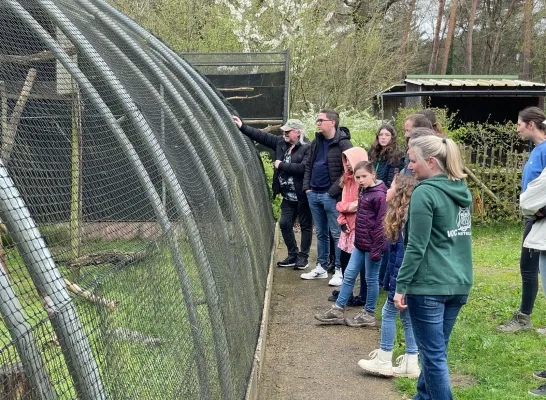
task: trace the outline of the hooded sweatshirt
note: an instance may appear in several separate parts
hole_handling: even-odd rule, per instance
[[[449,180],[446,175],[440,174],[424,180],[417,185],[412,194],[409,207],[409,214],[405,229],[406,248],[403,262],[398,274],[396,292],[400,294],[429,295],[468,295],[473,282],[471,238],[471,217],[470,213],[471,195],[464,181]]]
[[[352,169],[350,172],[343,162],[344,172],[342,176],[343,186],[341,200],[336,204],[336,208],[339,213],[338,219],[337,220],[339,225],[347,224],[350,231],[354,231],[355,225],[358,195],[358,183],[356,182],[352,171],[359,162],[368,160],[368,156],[365,150],[360,147],[353,147],[343,152],[343,155],[347,158],[348,162]]]

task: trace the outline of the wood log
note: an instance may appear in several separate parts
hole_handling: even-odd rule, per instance
[[[106,331],[107,335],[113,338],[118,339],[135,342],[141,344],[149,346],[158,346],[164,341],[160,338],[149,336],[141,332],[133,330],[126,328],[119,327],[112,330]]]
[[[9,164],[10,157],[15,143],[15,139],[18,125],[22,116],[23,111],[36,77],[36,69],[32,68],[29,70],[17,102],[8,121],[6,131],[2,131],[2,143],[0,157],[5,165]]]
[[[261,130],[265,132],[278,132],[280,129],[281,125],[279,124],[275,125],[269,125]]]
[[[216,89],[222,92],[241,91],[253,91],[256,89],[253,87],[236,87],[232,88],[218,88]]]
[[[0,54],[0,63],[10,63],[14,64],[27,65],[32,63],[57,59],[54,53],[50,51],[41,51],[41,52],[24,55],[14,55]],[[77,53],[74,46],[65,47],[64,51],[69,55],[73,55]]]
[[[66,279],[63,279],[66,285],[68,290],[79,297],[94,303],[105,306],[111,311],[115,310],[120,302],[107,299],[96,295],[82,288],[78,285]]]
[[[126,262],[131,260],[135,258],[135,254],[114,250],[113,250],[89,254],[78,257],[74,259],[56,259],[56,262],[65,264],[71,268],[78,268],[86,266],[93,266],[107,264],[117,264],[121,262]]]
[[[486,194],[497,203],[502,206],[502,204],[500,200],[483,182],[479,180],[476,176],[468,167],[464,166],[463,169],[464,169],[464,173],[466,173],[470,179],[478,185],[484,192]]]
[[[224,99],[228,101],[233,100],[244,100],[257,98],[262,96],[262,94],[257,94],[259,95],[249,96],[239,96],[227,97]]]
[[[3,400],[32,400],[37,399],[34,394],[24,371],[22,363],[20,361],[15,363],[4,365],[0,367],[0,375],[1,389],[0,398]]]

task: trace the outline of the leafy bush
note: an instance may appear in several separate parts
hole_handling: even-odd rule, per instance
[[[272,185],[273,176],[274,172],[274,166],[272,161],[268,152],[261,152],[260,154],[262,163],[263,163],[265,173],[269,189]],[[272,207],[273,213],[275,220],[279,220],[280,214],[280,205],[282,200],[281,196],[277,196],[271,200]]]
[[[346,110],[338,111],[340,116],[340,125],[346,127],[350,130],[351,140],[354,146],[358,146],[368,150],[375,139],[376,130],[381,125],[382,121],[373,116],[366,110],[362,111],[354,109],[350,109]],[[307,131],[307,137],[311,142],[314,138],[314,135],[316,131],[316,125],[315,121],[319,111],[315,111],[303,112],[295,117],[298,118],[306,125]]]

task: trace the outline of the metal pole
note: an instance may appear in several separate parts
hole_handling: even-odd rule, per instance
[[[52,386],[48,376],[39,350],[32,335],[33,332],[30,326],[26,321],[24,310],[19,301],[3,268],[0,268],[0,309],[2,314],[2,318],[11,336],[20,358],[26,375],[30,382],[33,390],[39,399],[48,400],[54,400],[57,398],[55,390]],[[4,188],[6,184],[12,184],[7,176],[8,182],[3,181],[5,170],[2,165],[0,169],[0,191]],[[4,193],[0,193],[0,199],[10,198]]]

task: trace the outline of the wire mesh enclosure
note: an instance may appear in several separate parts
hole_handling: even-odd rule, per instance
[[[283,52],[237,53],[181,53],[181,56],[209,80],[223,98],[236,109],[242,119],[250,125],[261,127],[270,124],[281,124],[288,119],[289,97],[289,50]]]
[[[239,399],[244,397],[259,331],[274,225],[263,169],[253,145],[238,132],[225,105],[204,79],[164,44],[107,3],[95,0],[0,0],[0,60],[1,138],[0,157],[0,216],[2,223],[0,254],[0,289],[2,322],[0,326],[0,379],[5,399]]]

